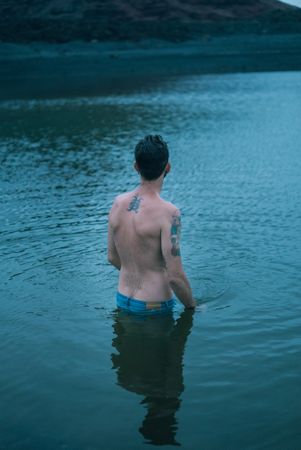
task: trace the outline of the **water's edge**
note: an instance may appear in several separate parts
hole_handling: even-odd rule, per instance
[[[157,40],[146,40],[135,44],[127,42],[91,43],[76,42],[65,44],[54,44],[34,43],[25,45],[4,43],[0,43],[0,99],[35,98],[52,98],[70,96],[92,96],[128,92],[138,88],[142,89],[157,84],[163,79],[196,74],[293,70],[301,70],[301,35],[296,34],[276,35],[253,35],[244,34],[226,37],[203,37],[205,39],[173,44],[169,42]]]

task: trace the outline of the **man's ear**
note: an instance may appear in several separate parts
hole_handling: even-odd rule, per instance
[[[140,173],[138,166],[136,162],[134,162],[134,166],[135,170],[139,173],[138,174]]]
[[[167,164],[164,171],[164,179],[169,172],[170,172],[171,167],[170,163],[167,163]]]

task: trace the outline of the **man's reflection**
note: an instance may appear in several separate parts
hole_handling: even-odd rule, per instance
[[[113,367],[116,371],[119,385],[128,390],[144,396],[141,404],[145,405],[147,410],[145,417],[139,431],[149,443],[157,445],[181,445],[176,441],[177,423],[175,415],[179,409],[181,401],[180,396],[184,389],[183,374],[183,360],[185,344],[193,322],[193,311],[185,310],[176,321],[171,313],[164,316],[137,316],[121,311],[117,311],[113,327],[115,334],[111,345],[118,351],[111,356]]]

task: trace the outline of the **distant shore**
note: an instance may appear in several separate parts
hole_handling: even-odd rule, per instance
[[[100,95],[124,93],[153,85],[166,78],[191,75],[215,73],[266,71],[301,70],[301,34],[247,35],[239,35],[208,37],[192,41],[177,43],[155,40],[147,40],[135,43],[124,42],[88,43],[74,42],[63,44],[34,43],[30,44],[20,44],[0,43],[0,100],[23,98],[51,98]]]

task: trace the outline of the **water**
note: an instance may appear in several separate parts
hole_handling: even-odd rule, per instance
[[[301,72],[216,75],[171,79],[159,86],[123,95],[105,97],[1,102],[0,107],[1,209],[0,282],[1,289],[0,368],[0,449],[44,450],[144,449],[150,445],[181,446],[185,449],[278,449],[295,450],[301,448],[301,379],[301,304],[300,300],[301,242],[300,150],[301,138]],[[134,144],[147,133],[160,133],[170,144],[172,170],[165,183],[163,195],[181,209],[183,218],[182,251],[185,268],[199,304],[195,314],[184,312],[179,304],[173,317],[138,319],[117,313],[115,307],[116,271],[106,262],[106,227],[108,210],[115,195],[135,186],[137,179],[132,166]]]

